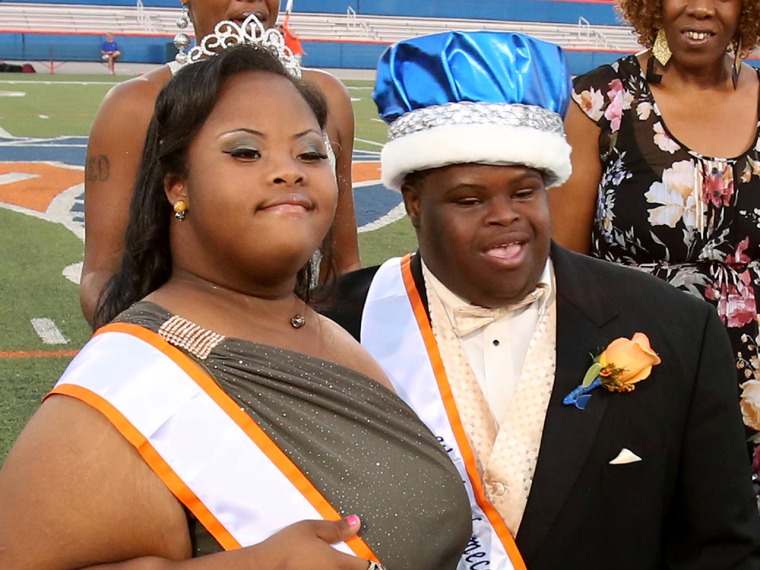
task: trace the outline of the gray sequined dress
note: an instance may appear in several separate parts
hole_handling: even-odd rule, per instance
[[[388,570],[442,570],[456,567],[471,532],[471,513],[461,479],[443,448],[407,405],[389,390],[361,374],[338,364],[300,353],[228,337],[220,338],[203,360],[191,351],[184,351],[205,368],[227,394],[234,399],[299,468],[340,514],[358,514],[363,524],[360,534]],[[139,325],[158,333],[176,344],[161,328],[174,316],[154,303],[140,302],[122,314],[115,320]],[[189,512],[188,519],[195,556],[206,555],[223,549]]]

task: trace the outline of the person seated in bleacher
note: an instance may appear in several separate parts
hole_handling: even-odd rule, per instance
[[[113,38],[113,34],[107,32],[106,39],[101,45],[101,53],[103,61],[107,62],[108,68],[113,76],[115,73],[115,60],[120,57],[121,53],[118,43]]]

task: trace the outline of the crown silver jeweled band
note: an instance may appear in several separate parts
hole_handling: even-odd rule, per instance
[[[390,125],[388,133],[389,141],[421,131],[426,131],[432,128],[454,125],[482,124],[515,127],[525,127],[565,136],[562,118],[558,114],[541,107],[518,104],[457,102],[417,109],[404,114]]]
[[[292,52],[285,44],[284,38],[278,30],[265,28],[255,15],[251,14],[241,24],[226,20],[219,22],[215,27],[213,33],[204,37],[201,42],[190,50],[187,55],[187,63],[193,63],[214,55],[219,51],[240,44],[245,44],[259,46],[273,52],[283,64],[290,75],[301,78],[301,67]]]

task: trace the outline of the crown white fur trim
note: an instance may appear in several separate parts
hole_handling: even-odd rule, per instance
[[[402,136],[386,143],[381,152],[382,182],[387,188],[399,190],[406,175],[412,172],[456,164],[472,163],[496,165],[525,165],[543,172],[547,187],[560,185],[568,179],[572,170],[570,158],[571,148],[563,135],[523,126],[512,126],[481,124],[457,124],[436,127]]]

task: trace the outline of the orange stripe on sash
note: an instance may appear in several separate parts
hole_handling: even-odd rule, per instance
[[[307,500],[324,519],[336,521],[341,520],[341,516],[298,467],[293,462],[234,400],[222,390],[213,378],[198,364],[180,350],[170,344],[159,335],[138,325],[123,323],[112,323],[96,331],[95,335],[106,332],[122,332],[141,339],[163,353],[174,362],[205,391],[212,400],[236,423]],[[358,557],[379,562],[378,558],[364,540],[357,535],[345,541],[348,546]],[[204,521],[196,514],[201,522]],[[212,529],[207,527],[212,534]]]
[[[65,395],[79,400],[89,405],[100,412],[108,419],[127,441],[135,447],[145,461],[171,491],[197,518],[203,525],[216,539],[225,550],[233,550],[241,547],[240,543],[233,537],[206,506],[164,460],[147,439],[109,402],[97,394],[84,387],[70,384],[63,384],[54,388],[48,395]]]
[[[426,313],[425,308],[415,283],[411,270],[411,255],[406,255],[401,262],[402,276],[412,308],[423,338],[451,426],[458,443],[477,502],[487,517],[506,549],[515,570],[528,570],[508,528],[499,514],[486,497],[478,470],[474,453],[470,445],[455,402],[435,338]]]

